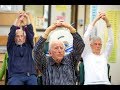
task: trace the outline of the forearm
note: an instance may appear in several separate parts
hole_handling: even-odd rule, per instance
[[[17,17],[13,24],[15,26],[19,27],[21,22]]]
[[[31,22],[30,17],[27,17],[27,25],[31,24]]]
[[[91,24],[92,26],[96,26],[95,25],[98,20],[99,19],[95,19]]]
[[[43,64],[45,66],[46,59],[44,51],[44,42],[47,40],[42,37],[40,37],[40,38],[37,43],[36,43],[34,48],[33,51],[34,55],[33,53],[34,57],[34,59],[39,67],[40,68],[41,68]]]
[[[112,29],[111,27],[108,27],[108,39],[106,45],[105,51],[105,55],[108,57],[110,54],[112,50],[114,43],[114,38],[113,34]]]
[[[33,40],[34,35],[33,28],[32,24],[28,24],[30,25],[25,25],[24,27],[24,31],[25,31],[28,38],[32,38],[30,40],[32,39]]]
[[[73,49],[75,56],[77,56],[81,57],[81,55],[84,49],[85,45],[83,40],[81,36],[76,32],[77,33],[72,34],[73,36]]]
[[[49,34],[50,34],[50,29],[48,29],[50,28],[46,29],[42,36],[44,39],[47,39]]]
[[[108,42],[113,45],[114,41],[114,36],[113,35],[112,28],[110,27],[108,27]]]
[[[30,25],[25,25],[24,28],[23,28],[26,33],[26,42],[27,42],[33,46],[33,41],[34,35],[33,28],[32,24],[28,24]]]
[[[10,32],[8,36],[8,38],[7,47],[11,47],[13,45],[10,45],[14,42],[15,34],[16,31],[19,27],[12,25],[10,28]]]
[[[84,40],[89,40],[91,34],[93,30],[93,25],[89,24],[86,31],[84,35]]]
[[[76,29],[74,27],[70,26],[68,28],[70,31],[70,33],[76,33]]]

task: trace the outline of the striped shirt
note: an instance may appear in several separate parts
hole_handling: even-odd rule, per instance
[[[75,85],[76,83],[75,66],[75,62],[79,61],[81,57],[81,55],[85,46],[85,45],[80,35],[76,32],[77,33],[72,34],[73,38],[73,51],[65,56],[64,57],[62,60],[60,64],[58,64],[54,61],[52,57],[48,56],[45,55],[44,50],[44,42],[47,40],[42,37],[41,36],[39,40],[36,44],[33,51],[34,51],[34,59],[36,62],[40,70],[40,72],[41,70],[43,75],[42,77],[43,81],[43,85]]]

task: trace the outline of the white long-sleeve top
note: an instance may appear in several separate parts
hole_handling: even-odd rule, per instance
[[[108,41],[107,41],[105,50],[99,55],[97,55],[93,54],[91,49],[90,46],[89,37],[92,31],[93,27],[92,25],[89,25],[87,30],[84,35],[84,40],[85,46],[84,50],[82,54],[82,56],[84,64],[85,76],[85,80],[84,85],[93,84],[107,84],[109,85],[110,83],[108,77],[108,72],[107,61],[110,54],[112,50],[113,44],[113,33],[111,27],[108,28]]]

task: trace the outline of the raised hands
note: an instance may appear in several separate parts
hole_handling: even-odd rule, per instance
[[[30,23],[29,13],[27,13],[23,11],[19,11],[17,15],[16,22],[15,20],[14,25],[18,26],[22,26]]]
[[[111,26],[107,17],[105,13],[101,12],[98,13],[100,14],[96,17],[92,23],[93,27],[97,21],[101,19],[102,19],[106,22],[107,26],[107,27]]]
[[[103,19],[106,23],[107,27],[110,27],[111,25],[109,22],[109,21],[105,13],[100,13],[101,17],[101,19]]]
[[[48,29],[50,30],[48,31],[53,31],[54,30],[58,27],[64,27],[68,29],[72,29],[73,27],[69,24],[65,22],[62,20],[57,20],[56,22],[47,28]]]
[[[75,33],[76,31],[76,29],[69,24],[65,22],[62,20],[57,20],[57,21],[48,27],[45,31],[43,37],[46,38],[47,38],[47,37],[51,31],[55,30],[57,27],[64,27],[70,30],[71,33]]]

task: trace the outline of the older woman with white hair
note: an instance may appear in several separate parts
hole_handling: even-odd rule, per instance
[[[111,26],[108,19],[105,14],[106,13],[100,13],[88,27],[88,28],[84,35],[85,48],[82,54],[83,62],[84,63],[85,77],[84,85],[110,85],[111,83],[109,82],[108,75],[107,61],[112,49],[113,45],[113,35],[112,31]],[[95,24],[99,19],[103,19],[106,23],[108,30],[108,39],[105,50],[103,51],[105,52],[101,52],[102,45],[102,41],[100,37],[99,36],[95,36],[91,38],[90,37],[91,34],[93,30],[92,30]]]

